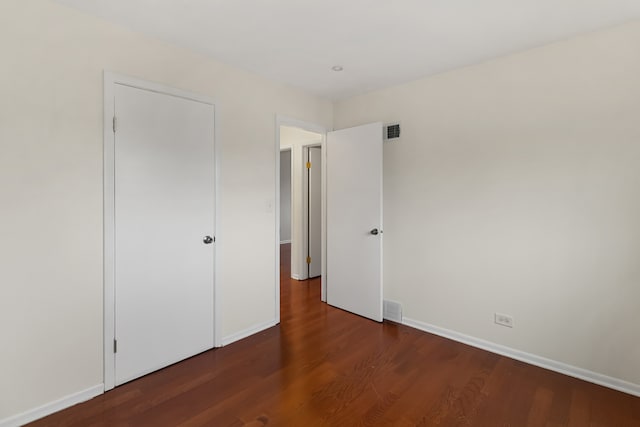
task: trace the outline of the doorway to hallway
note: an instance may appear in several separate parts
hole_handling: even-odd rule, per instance
[[[290,244],[291,262],[289,269],[291,278],[301,281],[313,277],[322,276],[322,222],[323,218],[322,203],[322,163],[321,158],[323,134],[292,126],[279,126],[280,139],[279,143],[280,153],[280,244]]]

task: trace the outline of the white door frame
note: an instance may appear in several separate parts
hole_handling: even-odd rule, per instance
[[[275,141],[276,165],[275,169],[276,173],[275,200],[276,213],[275,218],[275,240],[276,244],[275,251],[276,256],[275,263],[275,312],[276,323],[280,323],[280,233],[279,229],[280,223],[280,127],[285,126],[298,128],[303,130],[320,134],[322,139],[320,145],[323,149],[322,154],[322,220],[322,263],[321,270],[323,279],[326,274],[326,266],[325,262],[326,256],[326,235],[325,196],[325,169],[324,148],[326,137],[327,129],[323,126],[280,115],[276,114],[275,121]],[[326,280],[322,280],[321,300],[326,302]]]
[[[115,154],[115,135],[113,129],[113,120],[115,109],[115,85],[122,85],[201,102],[209,104],[215,107],[216,103],[211,98],[163,85],[111,72],[105,70],[104,74],[103,159],[103,183],[104,247],[103,260],[104,302],[103,321],[104,389],[105,391],[115,388],[115,354],[113,350],[115,335],[115,212],[115,190],[114,186]],[[217,272],[215,266],[217,242],[214,246],[214,281],[213,285],[214,305],[214,346],[219,347],[219,305],[215,287]],[[213,222],[215,234],[217,230],[216,223],[218,204],[218,170],[218,126],[214,126],[215,178],[214,188],[215,194],[215,205]]]

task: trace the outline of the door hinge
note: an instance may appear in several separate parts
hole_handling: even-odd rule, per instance
[[[117,341],[118,340],[114,339],[113,344],[113,352],[116,353],[117,353]]]
[[[311,162],[307,162],[306,164],[306,168],[309,169],[311,168]]]
[[[116,131],[116,127],[117,121],[116,116],[113,116],[112,124],[113,128],[113,132],[115,133]]]
[[[307,264],[311,264],[311,257],[309,256],[308,255],[306,260]]]

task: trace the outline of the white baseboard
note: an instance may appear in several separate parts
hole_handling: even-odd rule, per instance
[[[284,240],[280,241],[280,244],[289,244],[293,241],[289,240]]]
[[[272,327],[278,324],[278,322],[274,320],[270,320],[270,321],[259,324],[223,338],[222,341],[222,347],[245,338],[262,331]]]
[[[41,406],[7,418],[0,420],[0,427],[18,427],[59,411],[70,407],[96,397],[104,392],[104,385],[100,384],[87,389],[64,397],[55,401],[45,404]]]
[[[308,279],[308,277],[304,277],[300,275],[294,274],[293,275],[292,273],[291,278],[298,281],[303,281]]]
[[[446,338],[494,353],[498,354],[536,366],[603,386],[632,395],[640,397],[640,384],[636,384],[588,370],[504,346],[467,335],[408,318],[405,317],[402,322],[405,325],[411,327]]]

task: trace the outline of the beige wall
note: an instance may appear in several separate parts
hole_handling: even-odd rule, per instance
[[[0,338],[0,420],[102,383],[102,242],[102,147],[103,73],[105,69],[207,95],[216,99],[219,155],[218,287],[221,303],[222,338],[275,319],[275,157],[275,113],[332,127],[332,107],[330,103],[223,65],[199,55],[133,33],[44,0],[3,0],[0,4],[0,191]]]
[[[640,22],[630,24],[339,102],[334,108],[334,125],[338,129],[375,121],[402,121],[402,139],[384,146],[385,298],[401,302],[408,318],[631,382],[640,383],[640,201]],[[493,324],[494,311],[514,315],[515,326],[512,330]]]

